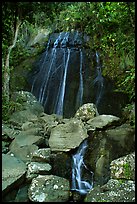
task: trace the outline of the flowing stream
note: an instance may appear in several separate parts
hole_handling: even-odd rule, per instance
[[[84,162],[84,158],[85,152],[88,146],[87,144],[87,140],[84,140],[84,141],[79,147],[77,151],[72,157],[72,186],[71,190],[73,191],[77,191],[78,192],[82,195],[87,194],[89,190],[91,190],[93,186],[93,177],[94,173],[88,169]],[[85,170],[88,174],[88,180],[86,181],[82,176],[83,170]]]

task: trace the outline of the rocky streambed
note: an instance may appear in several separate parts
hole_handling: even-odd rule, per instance
[[[50,115],[44,113],[43,107],[41,105],[32,94],[28,92],[21,91],[15,93],[12,98],[16,101],[21,101],[21,108],[12,114],[8,122],[2,124],[2,200],[5,202],[76,202],[80,201],[87,202],[135,202],[135,135],[134,127],[127,123],[123,123],[121,119],[113,115],[99,115],[97,109],[94,104],[91,103],[85,104],[79,108],[74,117],[70,118],[63,118],[54,114]],[[94,172],[93,187],[86,195],[82,196],[77,192],[71,191],[72,175],[72,155],[76,153],[79,146],[85,139],[88,143],[88,147],[84,157],[84,161],[88,170]],[[84,178],[87,179],[88,176],[85,172]]]

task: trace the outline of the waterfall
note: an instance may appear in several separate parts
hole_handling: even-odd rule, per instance
[[[92,171],[89,171],[87,167],[84,162],[84,156],[86,149],[88,145],[87,144],[87,140],[84,140],[83,144],[82,142],[78,149],[76,153],[72,157],[72,186],[71,190],[74,191],[76,191],[83,195],[88,193],[87,192],[91,189],[92,189],[93,185],[93,175],[94,175]],[[82,174],[83,170],[85,170],[87,171],[89,176],[90,176],[90,181],[88,178],[88,181],[84,180],[83,181]]]
[[[68,47],[67,51],[68,49],[68,54],[65,67],[64,68],[64,73],[63,80],[61,84],[61,89],[59,89],[59,98],[57,102],[55,113],[55,114],[62,115],[63,115],[63,110],[64,100],[65,90],[66,84],[66,80],[68,65],[70,57],[70,53],[71,51]],[[65,54],[64,52],[64,56],[65,58]]]
[[[53,64],[54,60],[55,62],[56,56],[56,48],[53,48],[52,51],[51,57],[51,61],[47,75],[46,79],[44,80],[46,81],[43,81],[40,91],[39,98],[39,102],[43,103],[44,101],[45,92],[47,89],[47,85],[49,81],[51,71]],[[44,106],[46,103],[45,101],[45,103]],[[47,97],[46,98],[47,100]]]
[[[80,77],[79,87],[77,95],[77,99],[76,104],[77,110],[83,103],[83,79],[82,70],[83,56],[82,50],[80,48],[80,69],[79,74],[80,72],[80,75],[79,79]]]
[[[80,106],[85,103],[94,101],[93,97],[94,87],[88,82],[93,81],[95,73],[90,69],[90,61],[91,59],[89,55],[86,55],[86,51],[83,46],[84,42],[82,34],[77,31],[72,32],[68,32],[54,33],[49,36],[49,38],[46,49],[39,60],[35,65],[35,69],[32,73],[30,81],[31,87],[31,91],[36,97],[39,102],[43,105],[45,113],[50,114],[54,113],[68,118],[72,117]],[[97,77],[94,82],[98,81]],[[98,72],[99,77],[100,72]]]
[[[96,67],[97,73],[96,73],[97,75],[93,82],[94,85],[96,85],[95,92],[96,90],[96,101],[95,103],[98,108],[98,104],[99,105],[102,95],[103,95],[104,87],[104,79],[102,75],[101,68],[100,60],[99,55],[99,54],[96,50],[96,65],[97,63]]]

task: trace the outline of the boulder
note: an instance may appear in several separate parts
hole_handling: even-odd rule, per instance
[[[88,143],[88,148],[87,152],[85,156],[85,162],[94,173],[94,181],[102,185],[107,182],[110,177],[110,164],[113,160],[131,153],[133,152],[135,143],[134,138],[134,130],[130,125],[124,124],[122,125],[117,127],[113,127],[113,129],[101,130],[97,130],[93,132],[89,132]]]
[[[34,151],[38,150],[38,146],[33,144],[32,145],[18,146],[17,147],[15,146],[11,148],[11,149],[7,154],[16,156],[18,158],[24,162],[27,163],[25,162],[30,162],[32,159],[32,155]]]
[[[41,148],[33,152],[32,156],[32,160],[30,161],[44,162],[49,162],[50,160],[50,156],[51,152],[50,148]]]
[[[69,199],[69,182],[67,179],[53,175],[39,175],[39,176],[33,179],[29,188],[28,193],[28,194],[30,201],[35,202],[67,202]]]
[[[29,181],[36,177],[40,174],[49,174],[51,169],[52,168],[50,164],[46,163],[38,162],[30,162],[27,167],[28,167],[26,175],[26,179]]]
[[[23,133],[21,134],[12,141],[9,147],[10,152],[8,153],[13,153],[16,157],[20,158],[22,161],[26,162],[31,161],[32,155],[32,153],[36,150],[37,150],[39,145],[43,145],[45,140],[44,139],[44,138],[40,136],[31,135],[23,134]]]
[[[116,127],[112,129],[109,129],[105,131],[107,140],[111,145],[112,147],[112,160],[122,156],[124,156],[132,152],[135,147],[135,131],[133,127],[128,124],[123,124],[120,126]]]
[[[123,157],[117,158],[119,159],[114,160],[110,163],[111,177],[111,178],[116,179],[124,179],[135,180],[135,152],[132,153],[127,155]]]
[[[19,159],[13,156],[5,154],[2,154],[2,192],[4,196],[7,192],[8,192],[15,188],[24,182],[25,178],[25,175],[27,167],[25,163]]]
[[[27,135],[23,134],[21,135],[20,133],[20,136],[16,137],[11,143],[9,149],[10,147],[11,152],[13,149],[13,148],[22,147],[28,145],[33,145],[31,144],[39,145],[43,143],[44,142],[44,138],[40,136],[31,135]]]
[[[82,141],[86,138],[88,137],[86,129],[85,129],[83,124],[80,120],[73,118],[72,118],[65,124],[60,124],[57,126],[53,128],[52,128],[49,140],[49,145],[52,151],[62,151],[66,152],[79,146]]]
[[[99,115],[96,107],[95,104],[91,103],[87,103],[87,104],[82,105],[76,112],[74,117],[80,119],[84,122],[85,122],[90,119],[94,118],[95,116]]]
[[[28,193],[29,184],[24,184],[26,185],[21,185],[16,195],[14,203],[15,202],[29,202]]]
[[[43,123],[44,134],[50,135],[51,131],[52,128],[56,127],[59,123],[61,119],[60,117],[54,114],[49,115],[44,113],[44,115],[43,113],[39,119],[39,121],[42,125]]]
[[[37,116],[30,111],[31,110],[24,110],[16,112],[15,112],[11,115],[9,120],[10,124],[14,124],[13,125],[21,127],[23,124],[24,123],[27,121],[32,121],[37,120]]]
[[[124,180],[110,179],[105,185],[101,186],[97,186],[95,187],[87,194],[85,200],[84,198],[84,202],[135,202],[135,182],[130,180]]]
[[[6,124],[3,123],[2,126],[2,138],[3,140],[7,140],[10,139],[11,140],[15,138],[20,132],[20,130],[16,129],[13,128],[15,127],[10,127],[10,125]]]
[[[117,125],[120,119],[121,118],[111,115],[106,115],[102,114],[104,115],[99,115],[87,121],[87,123],[86,127],[88,131],[91,130],[93,131],[97,129],[102,129],[108,127],[108,126]]]
[[[38,102],[38,101],[34,95],[30,92],[26,91],[17,91],[19,92],[14,92],[11,97],[12,100],[21,104],[22,106],[21,110],[28,110],[35,115],[37,115],[37,116],[41,114],[43,111],[44,113],[44,109],[40,102]]]
[[[66,178],[67,179],[71,180],[72,164],[72,155],[68,152],[52,152],[50,156],[50,163],[52,167],[52,174],[55,175]]]

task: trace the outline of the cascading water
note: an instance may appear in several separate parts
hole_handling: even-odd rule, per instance
[[[31,80],[31,92],[35,95],[38,100],[44,107],[45,113],[50,114],[54,113],[60,115],[67,117],[72,117],[79,107],[84,103],[86,103],[88,95],[91,95],[91,92],[88,92],[83,99],[84,89],[87,90],[88,83],[86,81],[90,75],[90,69],[88,69],[88,61],[85,50],[83,48],[83,43],[86,39],[86,37],[81,35],[78,31],[74,32],[62,32],[56,35],[52,34],[48,41],[46,49],[36,66],[36,70],[33,74]],[[84,75],[85,79],[83,79],[83,71]]]
[[[96,99],[95,103],[98,108],[98,104],[99,105],[102,95],[103,95],[104,87],[104,79],[102,75],[101,66],[99,56],[99,54],[96,50],[96,65],[97,63],[96,70],[96,75],[97,75],[93,82],[94,85],[96,85],[96,90],[95,88],[96,94]]]
[[[72,186],[71,190],[73,191],[77,191],[78,192],[82,195],[84,195],[88,193],[88,191],[92,189],[93,185],[93,175],[94,175],[92,171],[89,171],[89,170],[86,166],[84,162],[84,158],[85,152],[88,146],[87,144],[87,140],[83,140],[85,141],[79,146],[77,153],[72,156]],[[82,177],[83,175],[83,170],[86,170],[88,174],[88,181]]]
[[[83,79],[82,70],[83,56],[82,50],[80,48],[80,78],[79,87],[77,95],[77,98],[76,105],[78,109],[83,103]]]
[[[64,68],[64,72],[63,81],[61,83],[61,88],[59,90],[59,99],[58,99],[56,108],[54,112],[58,115],[63,115],[63,111],[64,99],[65,93],[66,81],[67,73],[68,65],[70,57],[70,53],[71,51],[68,47],[68,54],[66,64]],[[65,57],[65,54],[64,55]]]

